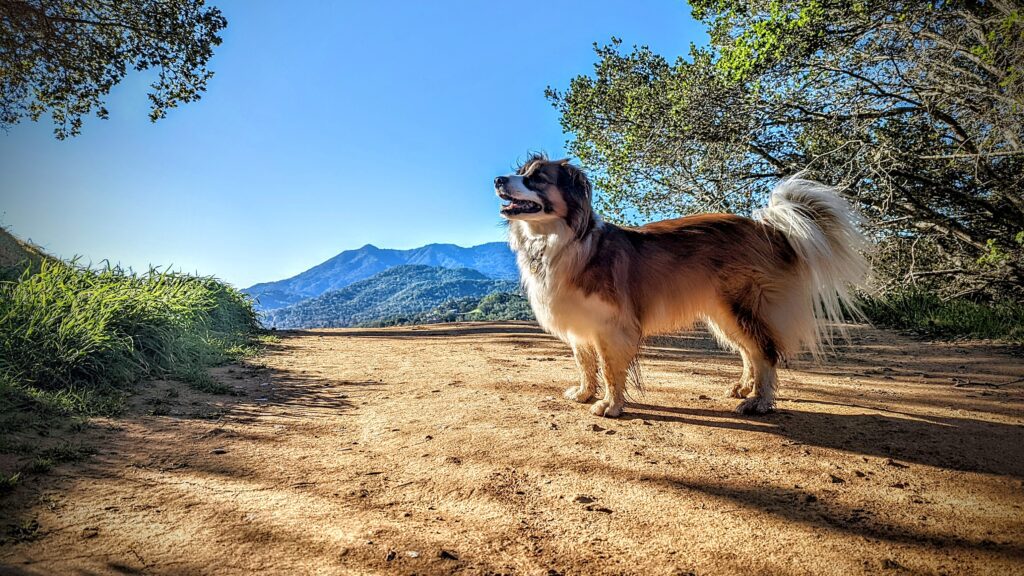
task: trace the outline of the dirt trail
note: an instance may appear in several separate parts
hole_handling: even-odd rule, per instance
[[[254,364],[218,369],[217,378],[239,388],[239,397],[201,396],[174,382],[155,382],[136,398],[129,417],[100,422],[81,434],[101,451],[86,462],[63,465],[1,500],[3,525],[37,521],[34,535],[0,547],[0,574],[251,574],[256,573],[309,574],[687,574],[1024,573],[1024,367],[1018,356],[983,344],[929,344],[863,328],[828,366],[782,370],[780,412],[764,417],[738,416],[724,393],[739,376],[739,359],[715,349],[702,333],[654,341],[643,364],[647,388],[617,421],[598,419],[560,395],[576,378],[568,349],[529,324],[464,324],[419,328],[327,330],[287,334]]]

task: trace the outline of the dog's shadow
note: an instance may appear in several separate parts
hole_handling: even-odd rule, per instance
[[[953,470],[996,474],[1024,478],[1024,426],[964,418],[913,415],[890,411],[876,411],[870,414],[841,414],[787,409],[763,416],[746,416],[719,410],[673,407],[639,403],[628,404],[624,418],[776,434],[796,445],[814,446],[877,457],[892,458],[899,467],[901,461]],[[802,403],[817,403],[809,400],[793,400]]]

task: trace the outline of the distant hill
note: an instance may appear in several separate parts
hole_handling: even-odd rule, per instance
[[[534,320],[535,318],[527,298],[519,292],[493,292],[482,297],[470,296],[446,301],[429,310],[413,314],[401,314],[389,316],[373,321],[360,323],[360,326],[379,327],[403,325],[416,325],[451,322],[484,321]]]
[[[420,265],[454,269],[461,268],[472,269],[491,279],[514,280],[519,278],[514,257],[505,242],[494,242],[467,248],[449,244],[432,244],[409,250],[381,249],[369,244],[358,249],[345,251],[332,258],[297,275],[285,280],[256,284],[243,291],[259,299],[258,309],[269,310],[285,307],[330,291],[340,289],[394,267],[405,265]]]
[[[446,302],[468,298],[481,298],[493,293],[518,292],[518,282],[489,278],[479,271],[466,268],[448,268],[419,265],[402,265],[390,268],[371,277],[286,307],[262,312],[264,324],[269,327],[290,328],[342,327],[377,322],[387,319],[398,319],[431,310]]]

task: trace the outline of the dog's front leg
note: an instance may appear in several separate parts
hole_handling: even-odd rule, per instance
[[[605,394],[603,399],[594,403],[591,408],[591,412],[595,415],[614,418],[622,414],[625,403],[625,386],[629,366],[633,361],[638,350],[638,338],[631,338],[621,334],[617,334],[610,338],[602,340],[598,345],[598,353],[600,362],[601,372],[605,381]]]
[[[598,359],[596,350],[588,344],[574,342],[572,346],[575,359],[580,376],[580,384],[567,389],[564,394],[567,399],[582,403],[588,402],[596,393],[598,381]]]

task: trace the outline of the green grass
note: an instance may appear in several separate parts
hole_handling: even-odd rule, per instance
[[[18,484],[21,478],[21,472],[10,474],[11,475],[0,473],[0,495],[4,494],[13,490]]]
[[[34,431],[43,435],[52,423],[99,415],[116,415],[122,411],[132,384],[147,378],[176,378],[202,390],[219,393],[225,391],[210,379],[206,368],[242,356],[253,349],[258,323],[248,297],[216,279],[155,270],[138,274],[115,267],[92,269],[72,263],[46,260],[35,270],[26,270],[17,280],[0,282],[0,433]]]
[[[947,338],[963,337],[1000,340],[1024,344],[1024,305],[1013,303],[983,303],[961,299],[945,301],[933,294],[908,291],[869,299],[864,302],[863,309],[870,320],[877,325],[907,330],[934,337]]]

